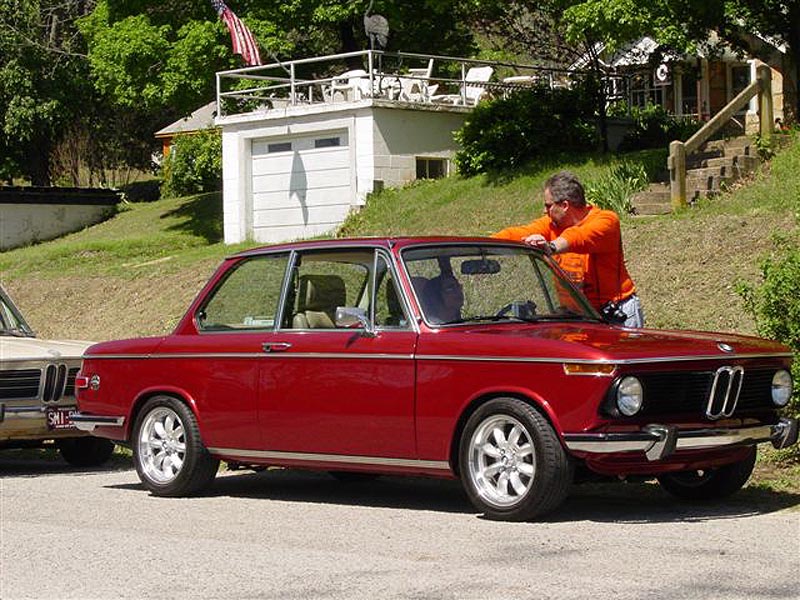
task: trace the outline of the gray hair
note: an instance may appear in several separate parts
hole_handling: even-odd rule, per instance
[[[553,201],[557,203],[567,201],[572,205],[578,207],[582,207],[586,206],[585,192],[583,187],[576,175],[570,171],[565,170],[552,175],[545,183],[544,189],[549,190]]]

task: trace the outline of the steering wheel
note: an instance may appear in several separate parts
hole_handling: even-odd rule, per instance
[[[520,301],[515,301],[507,304],[500,309],[495,314],[496,317],[502,317],[508,315],[510,312],[514,317],[521,318],[532,318],[536,313],[536,307],[535,303],[529,300],[524,302]]]

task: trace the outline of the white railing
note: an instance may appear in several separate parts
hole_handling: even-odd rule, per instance
[[[496,62],[417,53],[394,53],[372,50],[353,52],[281,62],[220,72],[216,74],[218,115],[223,117],[228,115],[264,111],[291,106],[322,104],[365,99],[378,99],[391,102],[438,103],[466,106],[472,105],[486,93],[496,95],[535,86],[552,88],[569,87],[575,78],[585,76],[583,72],[559,70],[530,65]],[[491,72],[491,80],[485,76]]]

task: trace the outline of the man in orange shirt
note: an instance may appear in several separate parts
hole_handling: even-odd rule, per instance
[[[610,305],[616,305],[625,315],[624,325],[631,327],[644,327],[644,317],[636,290],[625,265],[621,236],[620,222],[616,213],[591,206],[586,203],[584,189],[577,177],[569,171],[562,171],[549,178],[544,186],[544,200],[545,216],[533,221],[527,225],[506,228],[496,233],[491,237],[520,241],[543,250],[551,255],[596,309],[606,314]]]

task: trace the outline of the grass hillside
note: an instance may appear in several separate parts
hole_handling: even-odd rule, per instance
[[[0,253],[0,278],[40,336],[101,340],[133,336],[162,334],[170,330],[223,257],[248,246],[224,246],[222,239],[221,197],[217,193],[143,204],[130,204],[109,221],[55,241]],[[649,326],[707,329],[754,333],[755,327],[734,290],[737,280],[757,281],[761,259],[774,250],[779,236],[796,235],[796,217],[792,208],[800,190],[800,146],[795,141],[746,184],[724,195],[676,215],[623,219],[623,234],[628,265],[642,297]],[[388,190],[372,197],[364,210],[347,220],[341,235],[458,234],[487,234],[510,224],[527,222],[542,212],[541,188],[545,179],[556,170],[569,167],[587,181],[600,178],[620,157],[586,157],[559,161],[500,177],[455,178],[417,183],[400,190]],[[634,154],[623,159],[649,161],[653,156]]]

